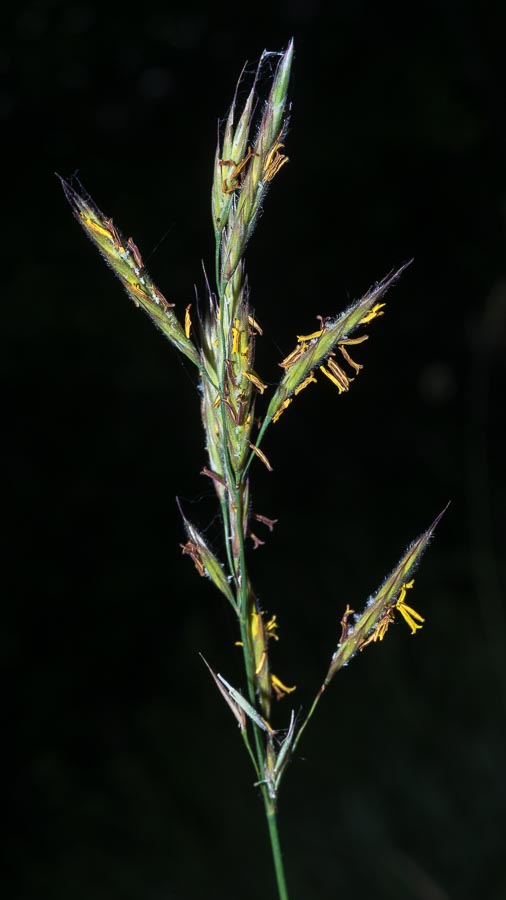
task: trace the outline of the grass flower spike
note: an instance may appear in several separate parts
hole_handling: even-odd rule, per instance
[[[227,601],[236,624],[236,653],[241,653],[244,669],[243,685],[234,686],[204,660],[216,687],[237,721],[240,736],[252,763],[254,782],[262,796],[271,845],[278,895],[283,900],[289,896],[279,842],[277,808],[280,786],[299,741],[325,691],[341,668],[366,648],[383,642],[396,617],[406,623],[413,635],[421,629],[425,618],[405,601],[414,583],[413,574],[441,516],[407,550],[396,567],[358,615],[348,605],[341,617],[341,633],[321,686],[305,717],[289,707],[293,693],[292,672],[282,678],[273,672],[270,657],[272,646],[280,641],[276,611],[267,613],[256,596],[250,573],[250,555],[264,544],[278,521],[256,511],[249,480],[259,463],[272,473],[266,437],[270,424],[282,429],[283,413],[296,414],[298,395],[326,378],[340,394],[349,392],[363,368],[369,327],[385,314],[385,297],[409,263],[399,266],[343,311],[324,317],[314,310],[319,326],[311,328],[301,323],[290,352],[279,364],[279,383],[271,389],[256,366],[256,343],[263,333],[250,298],[245,255],[269,189],[285,174],[288,161],[288,89],[293,58],[292,41],[283,53],[262,53],[242,109],[238,100],[242,75],[223,128],[218,134],[211,191],[211,212],[215,243],[214,261],[215,285],[207,285],[206,307],[200,317],[187,302],[179,312],[151,280],[133,238],[125,239],[111,218],[103,214],[78,182],[61,179],[63,190],[80,225],[112,269],[136,306],[144,310],[177,350],[195,366],[200,383],[201,412],[207,458],[201,473],[211,484],[221,511],[222,545],[214,548],[181,511],[186,539],[180,543],[182,553],[191,559],[200,577],[208,578]],[[277,62],[263,103],[256,94],[275,58]],[[278,700],[285,725],[280,728],[271,715]]]
[[[198,352],[173,312],[174,304],[169,302],[151,280],[144,266],[140,252],[131,237],[125,240],[111,218],[107,218],[98,208],[77,181],[75,187],[60,177],[64,192],[78,220],[87,234],[121,282],[125,290],[137,307],[142,307],[173,344],[188,358],[200,368],[200,362]]]

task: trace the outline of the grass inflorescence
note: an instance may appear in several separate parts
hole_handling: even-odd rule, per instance
[[[256,96],[259,77],[269,53],[261,56],[252,85],[242,109],[238,109],[237,90],[218,142],[214,162],[211,206],[215,245],[215,285],[208,287],[206,311],[194,321],[189,303],[181,314],[152,281],[133,238],[126,239],[110,218],[104,215],[77,181],[61,183],[76,217],[136,305],[144,310],[170,341],[196,368],[201,385],[201,410],[208,461],[202,472],[213,486],[221,510],[223,553],[221,560],[191,522],[182,513],[186,539],[181,545],[183,554],[189,556],[200,576],[209,578],[230,605],[237,622],[237,642],[242,649],[244,665],[244,687],[233,685],[205,661],[217,688],[235,716],[264,801],[280,900],[288,898],[277,827],[277,803],[281,782],[294,751],[322,695],[339,670],[373,643],[382,642],[395,615],[402,617],[414,635],[422,626],[425,619],[405,601],[412,586],[414,571],[440,517],[412,543],[383,585],[371,596],[359,614],[348,606],[342,612],[341,627],[326,675],[305,718],[290,711],[284,729],[276,730],[271,722],[271,701],[290,695],[296,687],[284,683],[270,667],[270,643],[279,639],[276,615],[266,618],[255,594],[249,573],[246,539],[250,535],[254,548],[264,542],[252,528],[272,530],[277,522],[254,511],[249,483],[253,462],[272,470],[264,440],[266,433],[292,405],[296,407],[298,394],[323,378],[330,380],[339,394],[348,392],[364,365],[359,359],[371,325],[385,313],[385,295],[398,279],[408,263],[382,278],[344,311],[319,320],[319,327],[311,334],[294,334],[294,349],[280,362],[280,383],[271,391],[255,367],[255,345],[262,335],[250,297],[245,267],[245,254],[269,188],[289,161],[286,149],[288,126],[288,89],[293,56],[293,42],[279,56],[267,98],[261,104]]]

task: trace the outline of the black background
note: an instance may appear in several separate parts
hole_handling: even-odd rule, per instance
[[[395,266],[415,257],[356,357],[366,366],[345,397],[324,382],[305,391],[269,434],[265,447],[275,472],[254,468],[255,509],[280,521],[272,537],[251,558],[253,580],[265,609],[279,616],[281,640],[273,649],[275,672],[298,687],[294,708],[307,707],[328,665],[346,602],[359,609],[409,543],[452,500],[409,598],[427,622],[413,639],[402,622],[338,676],[304,739],[281,793],[281,830],[292,898],[502,898],[506,890],[501,854],[504,828],[504,487],[502,435],[506,304],[505,227],[504,4],[463,2],[415,3],[401,10],[391,4],[296,2],[234,5],[150,2],[138,5],[32,2],[11,8],[1,39],[0,113],[3,119],[2,240],[5,392],[4,525],[9,537],[0,643],[6,693],[4,709],[6,898],[10,900],[176,900],[275,897],[262,809],[234,722],[202,665],[198,651],[235,684],[242,678],[233,620],[221,597],[179,555],[183,532],[174,497],[218,550],[220,529],[210,486],[198,473],[205,461],[194,373],[133,306],[74,221],[54,173],[78,175],[99,206],[139,245],[155,281],[180,310],[204,289],[201,261],[212,271],[213,252],[209,197],[217,118],[226,114],[244,60],[250,73],[263,48],[279,49],[296,36],[288,164],[276,178],[247,258],[253,303],[265,333],[258,346],[257,371],[272,384],[296,334],[314,330],[317,314],[333,315]],[[290,699],[276,710],[277,725],[287,725]]]

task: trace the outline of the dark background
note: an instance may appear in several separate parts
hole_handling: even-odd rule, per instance
[[[198,473],[205,461],[194,373],[132,305],[74,220],[53,172],[78,175],[97,203],[140,247],[156,283],[180,310],[204,289],[201,261],[212,271],[213,252],[209,197],[217,118],[227,111],[242,63],[296,39],[288,165],[276,179],[247,257],[254,302],[265,336],[259,343],[256,369],[272,384],[296,335],[316,328],[316,314],[333,315],[395,266],[415,257],[356,357],[366,366],[345,397],[322,381],[301,395],[266,439],[273,475],[255,467],[255,509],[280,520],[273,536],[251,559],[254,583],[265,609],[279,616],[281,640],[273,649],[275,672],[298,687],[293,704],[307,707],[327,667],[347,601],[357,610],[397,561],[406,546],[452,500],[408,598],[427,623],[413,639],[402,622],[341,673],[326,697],[287,776],[281,800],[282,838],[293,900],[342,897],[435,900],[506,897],[504,866],[504,503],[502,430],[506,333],[505,184],[504,4],[460,2],[393,4],[293,2],[243,5],[50,3],[36,1],[12,7],[1,37],[0,113],[3,120],[2,236],[4,329],[6,530],[9,536],[0,644],[4,669],[5,825],[5,900],[208,900],[275,898],[261,806],[234,722],[198,657],[199,651],[235,684],[241,679],[231,611],[179,552],[183,532],[175,498],[218,550],[220,529],[210,486]],[[287,725],[290,699],[275,711],[278,725]]]

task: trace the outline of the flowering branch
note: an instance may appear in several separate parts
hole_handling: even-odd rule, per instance
[[[152,281],[133,238],[125,239],[112,220],[102,213],[77,181],[60,181],[77,220],[121,282],[129,297],[144,310],[170,341],[198,369],[201,385],[201,409],[208,460],[201,473],[212,482],[222,512],[224,561],[209,547],[203,535],[182,515],[187,540],[181,544],[182,553],[191,558],[199,575],[210,579],[229,604],[237,620],[239,645],[243,653],[246,694],[206,664],[218,689],[236,719],[263,797],[280,900],[289,900],[277,830],[277,803],[280,784],[294,751],[322,695],[339,670],[368,645],[383,641],[397,612],[415,635],[425,619],[406,603],[407,592],[413,587],[413,572],[429,542],[441,516],[409,547],[397,566],[357,617],[348,605],[341,619],[341,635],[320,690],[301,725],[292,711],[285,731],[276,730],[271,722],[271,702],[293,693],[295,686],[286,685],[270,668],[270,644],[279,640],[277,616],[266,618],[254,591],[248,569],[246,538],[250,536],[255,550],[266,542],[250,527],[272,531],[277,521],[253,510],[248,472],[256,460],[272,471],[271,461],[260,446],[269,426],[276,423],[301,392],[324,375],[341,393],[346,393],[364,366],[354,358],[368,337],[363,328],[385,314],[385,294],[397,282],[409,262],[389,274],[341,313],[330,317],[317,316],[321,326],[310,334],[297,335],[295,347],[279,364],[283,373],[259,420],[256,412],[269,388],[255,368],[255,344],[263,334],[251,304],[245,266],[245,253],[269,188],[290,161],[284,151],[288,127],[287,93],[293,57],[293,41],[279,57],[269,92],[256,120],[258,78],[271,54],[263,53],[242,110],[237,110],[237,90],[215,153],[211,201],[215,248],[216,289],[208,289],[207,310],[198,323],[197,342],[189,303],[182,318]]]

